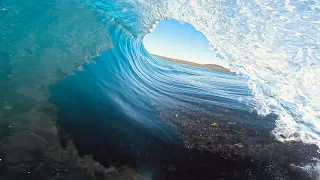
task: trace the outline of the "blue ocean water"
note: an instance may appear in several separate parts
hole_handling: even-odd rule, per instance
[[[111,179],[126,175],[133,179],[139,174],[138,179],[269,179],[313,179],[317,177],[318,149],[319,139],[317,99],[317,49],[319,45],[310,41],[303,44],[288,40],[275,41],[275,34],[265,25],[271,17],[256,12],[254,7],[246,18],[241,8],[253,6],[254,2],[243,2],[242,6],[234,2],[219,3],[219,6],[213,6],[211,1],[126,1],[119,0],[97,1],[39,1],[2,0],[0,6],[0,119],[0,178],[9,179],[71,179],[84,172],[93,175],[82,179],[103,178]],[[192,23],[206,35],[221,57],[231,62],[230,66],[237,74],[215,71],[169,62],[148,53],[143,44],[143,38],[155,20],[174,18]],[[318,14],[317,1],[306,4],[295,2],[291,4],[254,4],[265,11],[275,9],[276,15],[289,16],[287,12],[294,6],[299,10],[296,15],[304,14],[309,23],[313,23]],[[304,82],[297,86],[301,79],[292,77],[292,70],[309,80],[315,77],[313,86]],[[303,62],[297,62],[300,50],[294,53],[296,43],[306,48]],[[296,33],[317,37],[320,33],[296,28]],[[274,49],[274,45],[283,42],[287,46]],[[250,16],[264,16],[264,21],[255,19]],[[284,27],[287,31],[299,20]],[[293,55],[293,61],[280,58]],[[274,19],[272,26],[282,28]],[[235,34],[230,36],[226,35],[227,30]],[[303,70],[298,70],[295,65],[299,64]],[[126,168],[131,168],[133,172],[127,173]],[[239,32],[233,32],[240,25]],[[304,91],[308,87],[313,91]],[[232,23],[240,18],[239,23]],[[214,18],[216,26],[212,26]]]

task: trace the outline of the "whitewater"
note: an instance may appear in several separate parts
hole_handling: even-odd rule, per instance
[[[260,159],[259,169],[266,169],[267,164],[276,164],[273,168],[269,168],[270,177],[295,177],[289,169],[287,174],[278,176],[275,172],[277,168],[300,167],[306,172],[316,171],[316,165],[319,161],[320,132],[320,1],[294,1],[286,0],[272,1],[158,0],[56,0],[39,1],[1,0],[0,5],[0,139],[1,143],[0,156],[9,172],[17,172],[15,163],[28,162],[50,145],[51,154],[46,152],[44,156],[56,160],[53,149],[57,150],[60,143],[62,147],[71,139],[74,145],[70,156],[77,162],[90,162],[97,161],[103,165],[127,165],[154,175],[147,167],[159,167],[154,164],[165,164],[165,171],[173,169],[180,173],[179,165],[171,166],[171,159],[178,161],[191,154],[200,160],[190,168],[207,159],[216,160],[206,152],[216,153],[227,149],[228,153],[222,155],[225,159],[240,162],[239,157],[259,157],[243,167],[253,168]],[[212,71],[171,63],[150,55],[144,47],[143,40],[145,35],[152,32],[158,22],[171,18],[175,19],[183,23],[188,22],[205,35],[210,42],[208,48],[216,51],[219,57],[227,61],[231,69],[237,75]],[[48,142],[32,146],[32,158],[24,142]],[[37,169],[30,165],[18,170],[23,174]],[[18,152],[25,148],[27,154],[15,157]],[[89,154],[93,156],[84,160],[74,154],[78,153],[80,157]],[[264,156],[269,150],[271,155],[278,153],[279,157]],[[237,175],[238,179],[249,177],[247,171],[245,176]],[[3,177],[19,178],[9,173]],[[192,148],[204,152],[205,158]],[[161,154],[165,160],[158,159],[157,154]],[[235,132],[240,132],[238,136],[233,138]],[[229,154],[237,156],[234,160]],[[108,153],[115,157],[107,157]],[[184,147],[191,151],[184,151]],[[257,173],[254,178],[262,174]]]

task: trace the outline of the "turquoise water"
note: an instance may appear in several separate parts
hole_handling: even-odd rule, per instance
[[[238,8],[247,7],[245,2],[242,7],[233,2],[227,2],[214,6],[206,6],[206,2],[190,1],[186,2],[148,1],[48,1],[43,2],[2,0],[0,4],[0,107],[0,178],[7,179],[81,179],[125,178],[124,176],[141,179],[274,179],[313,179],[317,178],[318,148],[318,107],[314,100],[318,98],[316,77],[311,92],[303,91],[304,84],[298,87],[293,81],[280,82],[294,70],[305,77],[312,77],[317,71],[317,51],[318,45],[310,42],[303,45],[314,59],[308,59],[299,65],[309,69],[309,73],[297,70],[294,63],[280,58],[293,55],[281,46],[270,55],[272,48],[267,45],[280,43],[265,43],[269,50],[261,49],[262,45],[255,38],[248,44],[249,39],[256,35],[250,34],[245,37],[247,26],[242,23],[242,34],[228,37],[232,45],[225,43],[225,31],[230,30],[227,24],[245,17]],[[232,74],[172,63],[150,55],[143,46],[143,38],[155,21],[169,17],[192,23],[206,35],[210,41],[215,40],[208,34],[216,32],[215,38],[220,38],[212,48],[216,48],[222,57],[231,62],[231,67],[239,73]],[[316,3],[311,1],[308,5],[294,4],[301,14],[318,16],[318,9]],[[211,8],[211,15],[225,21],[216,23],[214,29],[207,29],[196,22],[212,23],[206,13],[199,14],[199,7],[204,13]],[[260,40],[271,33],[260,23],[260,30],[255,23],[256,32],[261,32]],[[284,16],[288,15],[281,4],[269,4],[266,9],[273,7]],[[184,11],[190,10],[190,15],[176,12],[175,8]],[[292,97],[291,90],[296,90],[300,97]],[[278,60],[278,69],[273,69],[274,60]],[[285,98],[281,94],[283,89],[288,90]],[[269,56],[273,58],[270,62],[263,59]],[[310,32],[306,30],[303,34],[307,38]],[[289,64],[291,69],[287,69],[283,64]],[[213,13],[218,6],[219,14]],[[309,113],[307,119],[305,115],[307,109]],[[309,23],[313,23],[313,19],[309,18]],[[292,47],[297,44],[290,41]],[[218,46],[224,45],[224,50]],[[200,18],[195,20],[190,17]]]

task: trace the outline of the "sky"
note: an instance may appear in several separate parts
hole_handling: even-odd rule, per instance
[[[189,61],[201,64],[216,64],[228,67],[226,61],[216,57],[216,52],[208,49],[209,42],[205,36],[200,32],[196,30],[193,26],[188,23],[181,24],[178,20],[170,19],[168,20],[163,20],[158,23],[155,29],[144,37],[144,46],[150,53],[168,57],[173,58]]]

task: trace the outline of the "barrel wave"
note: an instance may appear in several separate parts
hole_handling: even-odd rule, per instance
[[[32,150],[25,148],[26,154],[22,158],[24,163],[47,158],[60,163],[59,167],[53,165],[46,168],[60,169],[57,178],[64,179],[60,175],[67,172],[61,166],[88,168],[93,161],[99,162],[99,168],[93,163],[93,171],[108,174],[111,170],[105,167],[131,167],[150,179],[199,177],[206,179],[205,174],[228,179],[246,179],[264,177],[293,179],[299,175],[300,179],[320,176],[316,165],[319,161],[317,150],[320,145],[320,3],[316,1],[253,1],[169,0],[81,0],[77,1],[53,0],[41,1],[2,0],[0,6],[0,137],[1,145],[0,154],[4,160],[7,174],[2,176],[19,180],[18,173],[27,173],[27,178],[33,179],[42,167],[24,166],[17,174],[18,163],[15,152],[24,150],[22,141],[39,142]],[[170,18],[190,23],[210,40],[210,48],[218,52],[219,56],[229,62],[231,68],[236,74],[215,71],[169,62],[148,53],[143,44],[143,37],[152,30],[157,22]],[[71,145],[76,153],[68,154],[74,161],[59,158],[52,152],[57,151],[58,143],[62,150]],[[214,160],[221,164],[214,171],[210,168]],[[51,148],[49,153],[42,143]],[[32,134],[29,139],[24,133]],[[57,138],[47,138],[52,134]],[[40,158],[33,154],[42,154]],[[88,153],[94,157],[87,158]],[[193,161],[186,157],[198,159]],[[190,168],[193,173],[188,175]],[[234,166],[229,167],[232,161]]]

